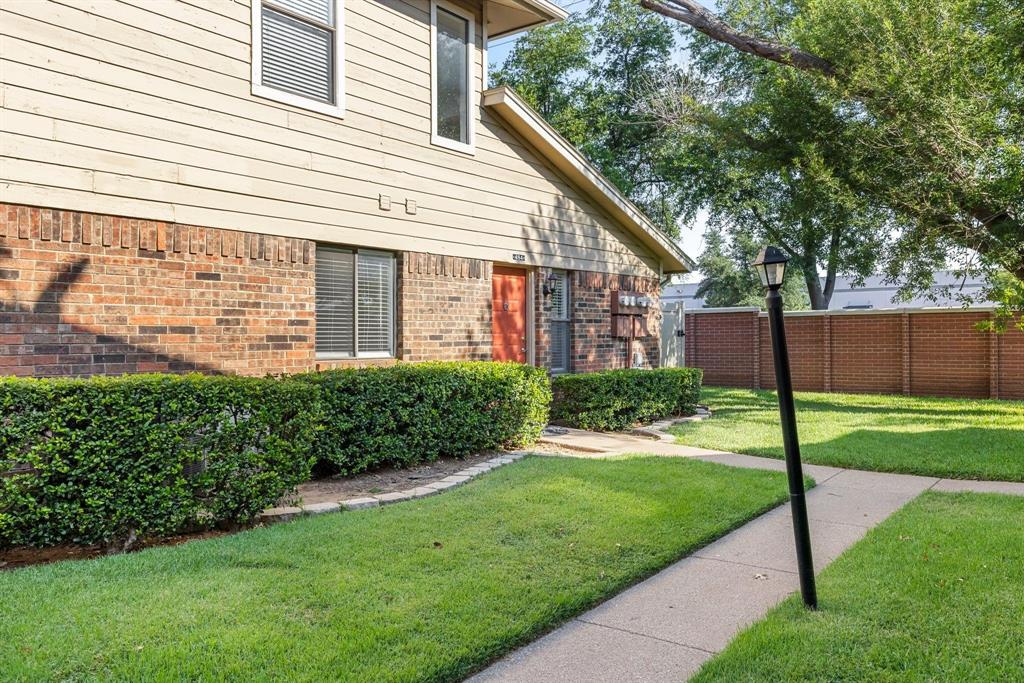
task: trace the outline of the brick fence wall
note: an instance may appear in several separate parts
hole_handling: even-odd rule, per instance
[[[974,326],[991,315],[988,311],[975,309],[908,309],[870,312],[795,312],[786,315],[786,329],[794,386],[797,390],[829,392],[873,393],[1024,399],[1024,332],[1015,329],[1001,335],[977,331]],[[686,365],[704,368],[706,385],[772,389],[775,385],[770,333],[766,316],[751,308],[686,312]]]

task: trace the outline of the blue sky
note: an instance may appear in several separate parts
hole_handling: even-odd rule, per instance
[[[695,259],[700,255],[704,247],[703,237],[705,221],[703,213],[692,226],[682,226],[681,237],[679,241],[685,253]],[[523,34],[516,34],[512,36],[506,36],[490,42],[488,46],[488,60],[490,69],[495,69],[501,66],[513,47],[515,40]],[[556,4],[573,12],[585,12],[591,5],[594,0],[559,0]],[[690,274],[689,280],[700,279]],[[680,59],[685,58],[680,51]]]

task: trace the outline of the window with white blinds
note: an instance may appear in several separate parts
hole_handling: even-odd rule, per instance
[[[253,93],[290,104],[336,115],[343,115],[344,68],[342,27],[343,13],[342,0],[253,0],[253,69]]]
[[[315,260],[316,310],[316,350],[318,357],[327,358],[362,357],[388,357],[394,355],[395,317],[395,260],[392,254],[371,251],[351,250],[330,246],[318,246]]]
[[[361,354],[383,355],[388,356],[392,355],[394,294],[394,259],[392,255],[361,251],[358,255],[357,263],[358,335],[358,349]]]
[[[570,286],[568,273],[561,271],[553,271],[547,281],[550,293],[549,303],[550,307],[550,339],[551,369],[553,373],[562,373],[571,371],[570,302]]]

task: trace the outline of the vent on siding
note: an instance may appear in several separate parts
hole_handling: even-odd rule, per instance
[[[318,247],[315,261],[316,311],[316,349],[318,353],[346,355],[354,355],[354,302],[355,254],[350,251]]]
[[[263,85],[330,103],[336,99],[333,90],[334,53],[334,24],[331,9],[332,0],[278,0],[279,10],[265,4],[262,8],[262,66],[261,81]]]
[[[393,337],[392,323],[393,319],[394,259],[392,255],[360,251],[357,264],[358,272],[357,278],[358,308],[357,320],[358,330],[358,346],[360,354],[392,354],[391,341]]]

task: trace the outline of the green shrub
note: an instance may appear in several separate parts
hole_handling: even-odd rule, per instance
[[[622,369],[576,375],[565,375],[556,377],[553,384],[555,395],[552,411],[556,419],[584,429],[611,431],[626,429],[636,424],[678,415],[693,414],[699,399],[702,376],[702,370],[694,368],[661,368],[657,369]]]
[[[446,456],[463,456],[491,448],[526,445],[536,440],[547,421],[551,395],[546,370],[513,363],[473,362],[431,362],[370,368],[333,370],[296,376],[320,387],[324,424],[315,449],[318,459],[341,474],[352,474],[380,465],[405,466]]]
[[[65,542],[127,547],[137,538],[169,535],[184,529],[246,523],[310,475],[311,447],[317,427],[317,389],[308,383],[264,378],[152,375],[55,380],[0,379],[0,546],[18,544],[42,546]]]

